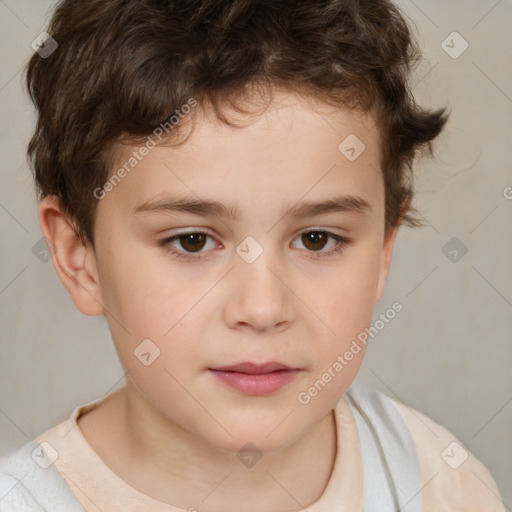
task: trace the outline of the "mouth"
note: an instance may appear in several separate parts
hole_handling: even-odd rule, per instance
[[[300,368],[290,367],[284,364],[276,362],[271,362],[260,364],[248,362],[238,364],[207,369],[212,373],[212,375],[224,384],[241,392],[248,395],[259,396],[263,396],[271,394],[279,390],[289,383],[302,371]]]
[[[251,362],[245,362],[234,365],[211,368],[209,369],[215,371],[230,372],[236,372],[254,375],[261,374],[266,374],[271,373],[276,371],[287,370],[296,370],[299,368],[293,368],[286,365],[282,363],[276,362],[270,362],[259,364]]]

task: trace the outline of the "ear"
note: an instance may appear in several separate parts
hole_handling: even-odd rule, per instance
[[[380,301],[383,293],[386,280],[391,263],[394,244],[398,230],[401,224],[401,219],[395,227],[391,228],[387,235],[386,239],[384,241],[380,261],[380,269],[374,304]]]
[[[98,276],[95,253],[90,243],[84,245],[61,209],[59,199],[55,196],[47,196],[40,201],[38,210],[41,229],[51,252],[54,265],[59,278],[69,293],[77,309],[86,315],[93,316],[102,315],[104,311]]]

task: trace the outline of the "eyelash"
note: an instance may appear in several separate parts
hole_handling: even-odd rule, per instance
[[[205,235],[209,237],[213,240],[213,237],[207,232],[199,230],[180,233],[171,237],[166,238],[159,241],[158,245],[165,248],[169,252],[173,254],[177,258],[190,261],[202,259],[206,253],[185,253],[172,248],[172,242],[184,236],[194,234]],[[351,240],[328,231],[317,229],[313,229],[299,233],[299,236],[306,235],[312,233],[319,233],[326,234],[329,238],[333,238],[337,243],[335,248],[327,252],[311,251],[307,251],[312,253],[314,258],[320,259],[332,256],[341,253],[345,250],[345,247],[351,244]]]

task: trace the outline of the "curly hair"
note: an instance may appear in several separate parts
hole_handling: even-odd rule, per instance
[[[423,225],[411,203],[413,196],[413,161],[420,151],[427,150],[432,155],[431,142],[442,130],[448,118],[445,108],[433,111],[422,109],[416,104],[408,82],[410,73],[422,55],[409,27],[398,7],[387,0],[179,0],[62,0],[57,5],[46,31],[58,42],[58,49],[44,59],[35,52],[26,66],[26,84],[38,113],[37,124],[27,152],[40,198],[55,194],[80,238],[92,242],[97,198],[93,192],[105,182],[111,172],[116,147],[120,144],[134,143],[151,134],[193,96],[201,106],[209,105],[222,122],[236,126],[223,112],[226,106],[244,113],[257,92],[269,100],[278,88],[319,100],[333,106],[375,113],[382,140],[381,166],[385,187],[385,232],[402,220],[410,226]],[[174,129],[167,136],[167,140],[178,139],[181,129]]]

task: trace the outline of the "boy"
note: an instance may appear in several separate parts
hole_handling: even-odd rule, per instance
[[[0,461],[0,510],[173,511],[357,511],[504,510],[492,476],[445,429],[413,410],[380,394],[352,385],[366,348],[364,334],[384,287],[400,223],[419,225],[412,208],[411,170],[414,157],[440,133],[447,119],[445,111],[428,112],[417,107],[407,87],[408,72],[420,54],[398,9],[387,1],[259,1],[65,0],[59,3],[48,30],[50,36],[28,64],[27,83],[40,118],[29,148],[40,193],[39,219],[58,275],[79,311],[87,315],[105,315],[127,380],[124,388],[75,409],[70,417]]]

